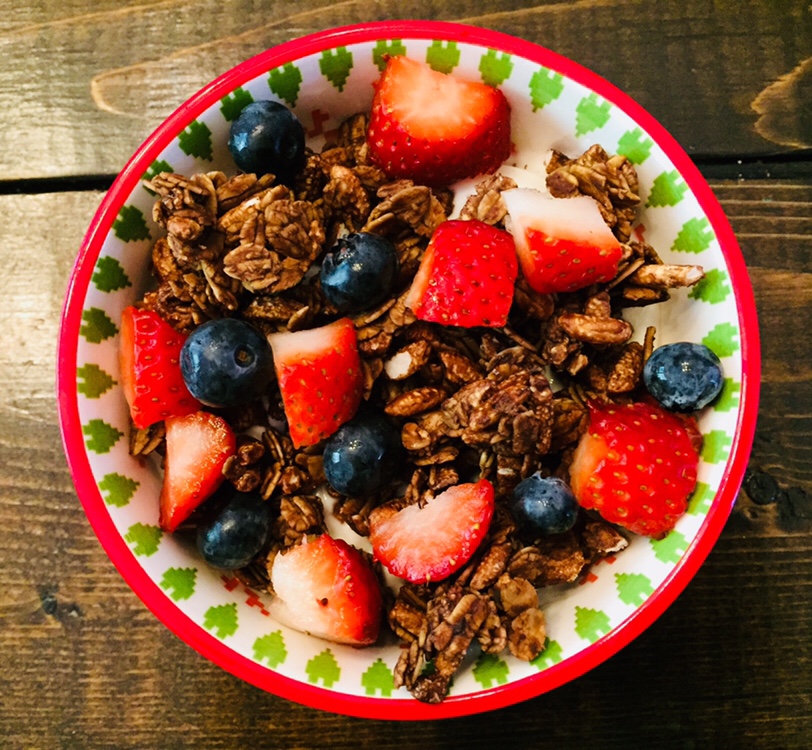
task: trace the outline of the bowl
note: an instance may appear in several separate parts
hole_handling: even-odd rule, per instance
[[[736,239],[709,187],[684,151],[655,119],[613,85],[575,63],[535,44],[488,30],[449,23],[404,21],[365,24],[323,32],[279,45],[223,74],[178,108],[137,150],[105,197],[85,237],[69,283],[59,337],[58,400],[63,443],[78,495],[103,548],[129,585],[158,618],[182,640],[231,673],[267,691],[316,708],[367,718],[428,719],[465,715],[507,706],[556,688],[603,662],[647,628],[674,600],[700,567],[723,528],[742,481],[756,423],[759,371],[757,321],[750,283]],[[159,473],[152,465],[135,460],[128,452],[128,416],[117,358],[120,313],[146,290],[150,247],[159,232],[150,215],[154,199],[141,182],[165,169],[184,174],[217,169],[236,172],[225,145],[234,104],[247,95],[284,101],[299,115],[313,143],[350,113],[368,109],[385,54],[405,53],[446,71],[499,86],[511,102],[515,164],[556,146],[566,153],[580,153],[594,143],[627,156],[639,172],[642,202],[636,230],[668,262],[701,264],[707,273],[700,286],[676,292],[667,304],[633,311],[635,325],[655,323],[659,344],[682,340],[706,343],[722,360],[726,381],[721,398],[698,418],[704,438],[696,492],[674,531],[660,541],[636,536],[622,553],[596,564],[580,582],[540,591],[549,637],[547,649],[531,663],[508,656],[471,656],[454,679],[448,698],[435,706],[416,701],[404,688],[393,689],[392,672],[400,649],[394,641],[364,649],[332,644],[289,629],[270,618],[268,597],[205,565],[191,545],[158,529]]]

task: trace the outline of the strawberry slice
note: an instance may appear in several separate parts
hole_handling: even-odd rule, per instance
[[[590,196],[579,196],[563,199],[555,198],[535,190],[522,188],[503,192],[502,196],[509,213],[508,229],[513,233],[521,269],[530,286],[539,293],[572,292],[594,283],[609,281],[616,275],[622,252],[621,246],[602,217],[597,203]]]
[[[223,418],[207,412],[200,411],[187,415],[166,419],[166,449],[163,484],[160,496],[160,512],[159,525],[164,531],[174,532],[200,504],[214,493],[223,480],[222,470],[226,460],[236,452],[236,438],[231,428]]]
[[[518,266],[513,239],[508,233],[477,220],[453,220],[444,222],[436,229],[426,250],[405,302],[420,320],[464,327],[505,325],[512,302]]]
[[[269,335],[275,368],[294,447],[312,445],[332,434],[355,414],[362,400],[363,378],[354,325],[349,318],[343,318],[328,325],[315,329]]]
[[[201,408],[201,403],[191,395],[183,380],[179,362],[180,352],[187,337],[177,332],[156,313],[148,310],[139,310],[132,306],[124,309],[121,321],[119,356],[122,386],[134,425],[141,430],[168,417],[189,414]]]
[[[658,406],[640,402],[628,405],[605,405],[590,404],[590,425],[576,449],[570,469],[571,487],[581,507],[596,510],[608,521],[622,526],[637,534],[659,538],[668,533],[686,510],[688,501],[696,486],[698,457],[692,433],[681,419]]]
[[[379,560],[392,574],[413,583],[425,583],[442,580],[461,568],[471,557],[487,533],[494,510],[494,488],[488,480],[482,479],[475,483],[461,484],[449,488],[423,505],[413,504],[397,510],[390,506],[382,506],[374,510],[369,517],[369,537],[375,559]]]
[[[391,57],[377,85],[370,115],[367,137],[371,159],[392,178],[408,178],[417,183],[429,185],[446,185],[459,180],[495,171],[510,155],[510,107],[502,92],[482,83],[465,80],[435,71],[426,64],[400,56]]]
[[[344,541],[323,534],[315,538],[305,538],[302,543],[275,556],[270,575],[271,586],[275,595],[270,605],[270,614],[280,622],[292,628],[332,641],[354,645],[369,645],[377,641],[382,615],[382,596],[377,578],[368,560],[361,552]]]

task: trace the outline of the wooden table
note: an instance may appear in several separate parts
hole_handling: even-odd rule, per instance
[[[0,748],[26,748],[454,747],[809,748],[812,744],[812,358],[812,13],[808,0],[539,0],[499,0],[490,5],[468,1],[412,4],[411,17],[466,21],[527,38],[575,59],[625,89],[672,132],[702,169],[732,222],[753,278],[763,337],[763,385],[758,429],[744,490],[717,546],[685,593],[645,634],[601,667],[548,695],[480,718],[400,725],[324,714],[264,693],[211,665],[167,631],[133,595],[102,551],[77,500],[61,450],[54,392],[55,344],[65,283],[84,232],[111,179],[137,146],[170,111],[209,79],[249,56],[292,37],[340,24],[398,17],[404,4],[385,0],[220,3],[216,0],[47,0],[37,3],[0,1],[0,204],[3,268],[0,284]]]

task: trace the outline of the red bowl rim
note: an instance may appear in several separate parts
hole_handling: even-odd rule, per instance
[[[57,390],[60,427],[64,448],[76,490],[91,524],[107,554],[131,588],[165,626],[207,658],[234,675],[264,690],[308,706],[357,717],[379,719],[422,720],[455,717],[497,709],[540,695],[578,677],[606,660],[650,626],[683,590],[704,561],[725,525],[743,480],[756,425],[760,377],[760,349],[757,317],[751,283],[736,238],[714,194],[686,152],[655,118],[614,85],[584,67],[542,46],[500,32],[454,23],[430,21],[382,21],[342,27],[301,37],[274,47],[225,72],[184,103],[157,128],[130,159],[103,200],[84,239],[67,288],[58,345]],[[711,223],[727,263],[739,315],[742,374],[739,417],[726,466],[714,502],[692,544],[662,584],[635,612],[609,633],[574,656],[522,680],[466,696],[451,696],[438,705],[423,704],[411,698],[387,699],[347,695],[285,677],[233,651],[184,614],[147,575],[115,527],[95,481],[85,450],[78,410],[76,379],[78,339],[83,299],[108,229],[127,197],[156,158],[185,125],[221,99],[223,93],[245,83],[268,70],[293,59],[341,46],[379,38],[446,39],[488,47],[514,54],[560,72],[619,107],[646,130],[679,171]]]

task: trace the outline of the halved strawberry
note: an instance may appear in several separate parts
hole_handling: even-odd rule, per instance
[[[424,254],[408,295],[406,303],[419,319],[438,323],[465,327],[482,326],[504,326],[512,303],[518,264],[513,239],[508,233],[477,220],[452,220],[444,222],[436,229]]]
[[[269,338],[273,353],[274,364],[294,447],[312,445],[332,434],[355,414],[362,400],[363,378],[354,325],[349,318],[343,318],[328,325],[315,329],[273,334]]]
[[[200,402],[191,395],[183,380],[179,362],[180,352],[187,337],[176,331],[155,312],[131,307],[124,308],[121,321],[119,355],[123,392],[130,408],[131,418],[136,428],[143,429],[170,416],[184,415],[197,411],[201,406]]]
[[[305,538],[303,542],[276,556],[271,569],[270,582],[275,595],[270,605],[270,612],[278,621],[290,627],[328,640],[355,645],[369,645],[377,641],[382,615],[382,596],[377,578],[368,560],[361,552],[344,541],[323,534],[315,538]]]
[[[189,415],[167,418],[166,423],[166,449],[163,484],[160,496],[160,512],[159,525],[164,531],[173,532],[200,504],[214,493],[224,479],[222,470],[226,460],[236,452],[236,438],[228,423],[220,417],[207,412],[199,411]]]
[[[516,189],[503,192],[502,196],[509,213],[508,227],[514,237],[521,269],[529,284],[534,290],[541,293],[572,292],[594,283],[611,280],[616,275],[622,252],[620,244],[602,217],[597,203],[590,196],[578,196],[564,199],[556,198],[532,189]]]
[[[409,178],[417,183],[431,185],[446,185],[459,180],[494,171],[510,155],[510,107],[502,92],[480,82],[469,81],[435,71],[426,64],[401,56],[388,59],[386,68],[377,84],[370,115],[367,137],[371,159],[392,178]]]
[[[698,458],[691,432],[687,429],[683,420],[658,406],[640,402],[628,405],[607,405],[590,404],[590,425],[576,449],[570,469],[571,487],[581,507],[597,510],[607,521],[618,524],[638,534],[659,538],[668,533],[686,510],[688,501],[696,485]]]
[[[413,583],[425,583],[444,579],[460,568],[469,560],[487,533],[494,510],[494,488],[488,480],[482,479],[475,483],[454,485],[423,505],[415,504],[396,510],[390,506],[382,506],[374,510],[369,517],[369,537],[375,559],[379,560],[391,573]]]

